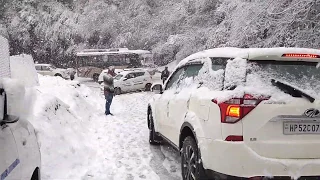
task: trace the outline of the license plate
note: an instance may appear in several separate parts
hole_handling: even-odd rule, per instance
[[[302,134],[320,134],[320,122],[284,122],[283,134],[287,135]]]

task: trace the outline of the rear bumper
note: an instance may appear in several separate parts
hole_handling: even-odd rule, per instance
[[[211,140],[203,138],[198,138],[199,143],[200,147],[203,165],[205,169],[231,176],[249,178],[249,177],[264,176],[268,177],[273,176],[287,176],[291,177],[310,176],[320,176],[320,159],[280,159],[266,158],[261,156],[256,153],[242,142],[229,142],[218,140]]]

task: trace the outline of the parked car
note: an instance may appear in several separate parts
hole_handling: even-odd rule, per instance
[[[241,179],[245,178],[260,179],[264,177],[288,177],[292,176],[313,177],[320,177],[320,111],[319,90],[320,72],[318,68],[320,60],[320,50],[300,48],[268,48],[254,49],[218,48],[200,52],[192,55],[183,60],[169,77],[164,86],[160,84],[153,89],[157,93],[148,105],[148,113],[149,143],[156,144],[166,141],[181,152],[181,158],[182,176],[184,180],[213,178],[218,179]]]
[[[115,94],[118,95],[126,92],[130,92],[140,90],[150,91],[150,90],[152,84],[152,80],[151,76],[146,70],[140,69],[125,69],[125,70],[121,72],[114,77],[114,80]],[[103,83],[101,83],[101,88],[103,91]]]
[[[103,82],[103,76],[108,73],[109,69],[104,69],[106,70],[103,70],[99,76],[98,81],[99,84]],[[122,69],[115,69],[115,73],[118,74],[120,74],[118,73],[125,71]]]
[[[55,76],[59,76],[65,79],[69,79],[70,77],[70,72],[66,69],[61,68],[57,68],[53,65],[49,64],[35,64],[35,67],[37,71],[37,73],[44,75]]]

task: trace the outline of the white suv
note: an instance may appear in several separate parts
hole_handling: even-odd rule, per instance
[[[148,126],[150,130],[149,143],[158,145],[163,139],[181,151],[181,159],[182,175],[184,180],[194,180],[210,178],[220,179],[237,179],[246,178],[261,179],[265,177],[281,177],[320,176],[320,74],[319,64],[320,60],[320,50],[300,48],[267,48],[255,49],[217,48],[196,53],[188,57],[180,63],[168,79],[163,88],[159,85],[159,94],[156,94],[150,102],[148,108]]]
[[[152,78],[148,71],[141,69],[126,69],[123,71],[118,73],[114,78],[114,80],[115,94],[118,95],[125,92],[130,92],[140,90],[150,91],[150,89],[152,85]],[[101,87],[103,90],[103,84],[102,82]]]
[[[44,75],[55,76],[59,76],[63,78],[68,79],[70,78],[70,73],[67,69],[57,68],[53,65],[49,64],[35,64],[35,67],[37,71],[37,73]]]

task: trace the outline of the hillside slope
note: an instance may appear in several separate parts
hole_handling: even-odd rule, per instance
[[[74,50],[91,47],[118,47],[139,48],[152,50],[156,64],[162,65],[175,60],[180,60],[190,54],[197,51],[210,48],[227,46],[246,47],[271,47],[275,46],[296,47],[305,47],[318,48],[320,44],[320,0],[314,0],[189,0],[97,0],[93,1],[81,0],[13,0],[4,4],[4,11],[0,16],[2,23],[6,24],[9,30],[12,54],[31,53],[37,61],[53,62],[58,65],[74,59]]]

